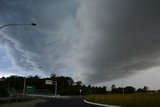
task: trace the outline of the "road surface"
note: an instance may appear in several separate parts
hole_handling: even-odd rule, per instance
[[[51,100],[48,102],[44,104],[37,106],[38,107],[100,107],[102,106],[97,106],[88,104],[83,101],[83,99],[55,99]]]

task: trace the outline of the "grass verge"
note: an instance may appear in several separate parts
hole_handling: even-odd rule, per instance
[[[128,94],[118,94],[102,95],[89,95],[85,97],[85,100],[92,102],[101,103],[101,104],[116,105],[123,107],[160,107],[160,93],[156,92],[158,93],[144,93]]]
[[[47,100],[43,99],[35,99],[35,100],[23,102],[17,102],[13,103],[5,104],[0,105],[0,107],[35,107],[40,104],[47,102]]]

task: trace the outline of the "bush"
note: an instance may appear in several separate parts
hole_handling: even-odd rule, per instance
[[[0,86],[0,97],[8,97],[9,95],[9,94],[6,88],[2,86]]]
[[[135,92],[135,88],[131,86],[126,86],[128,87],[125,87],[124,91],[125,89],[125,93],[134,93]]]

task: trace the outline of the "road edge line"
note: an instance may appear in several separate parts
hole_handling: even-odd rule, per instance
[[[88,104],[100,106],[107,107],[121,107],[119,106],[109,105],[97,103],[91,102],[84,100],[84,102]]]

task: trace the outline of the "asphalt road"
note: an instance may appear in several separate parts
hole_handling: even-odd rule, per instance
[[[100,107],[102,106],[97,106],[88,104],[83,101],[83,99],[54,99],[52,100],[51,100],[48,102],[44,104],[42,104],[36,107]]]

